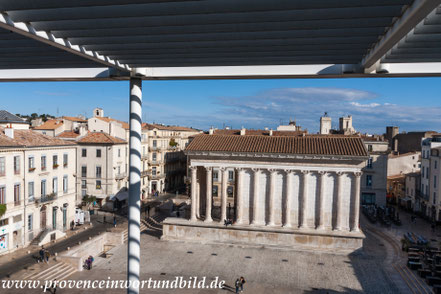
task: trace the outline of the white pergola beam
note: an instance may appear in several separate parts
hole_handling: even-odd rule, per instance
[[[374,66],[378,64],[382,57],[388,52],[432,11],[438,7],[441,3],[441,0],[415,0],[406,10],[403,14],[376,44],[363,59],[361,63],[366,70],[366,72],[372,72],[375,70]]]
[[[374,77],[418,77],[441,76],[441,62],[429,62],[425,63],[381,63],[379,67],[383,70],[373,73],[364,73],[359,65],[353,64],[300,65],[234,66],[212,67],[164,67],[140,68],[132,69],[131,73],[116,70],[112,68],[71,68],[49,69],[0,69],[0,82],[21,81],[85,81],[128,80],[132,76],[136,76],[145,80],[176,80],[219,79],[269,79],[290,78],[294,79],[299,78],[351,78]]]
[[[53,68],[51,69],[10,69],[0,70],[0,82],[19,81],[75,81],[79,80],[83,81],[94,80],[110,80],[127,79],[130,75],[124,72],[120,72],[111,68]]]
[[[115,60],[105,56],[101,55],[94,51],[88,50],[81,46],[72,44],[68,39],[55,37],[52,33],[44,31],[37,31],[31,24],[20,22],[14,22],[5,12],[0,12],[0,27],[13,32],[49,45],[79,56],[104,65],[108,67],[112,67],[124,71],[129,71],[132,69],[127,64],[122,64]]]

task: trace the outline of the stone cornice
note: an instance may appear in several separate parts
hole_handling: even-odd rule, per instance
[[[334,160],[339,161],[343,160],[347,161],[354,160],[361,160],[363,161],[368,159],[368,156],[359,156],[337,155],[311,155],[291,154],[269,153],[255,153],[233,152],[226,152],[204,151],[185,151],[185,155],[207,156],[220,157],[225,157],[236,158],[240,157],[247,158],[260,158],[283,159],[289,159],[312,160]]]

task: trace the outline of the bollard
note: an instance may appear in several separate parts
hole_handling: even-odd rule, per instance
[[[70,247],[67,247],[67,250],[70,250]]]
[[[29,250],[28,249],[27,254],[30,254],[32,252]]]
[[[90,237],[87,239],[91,240],[93,238]]]
[[[78,245],[81,245],[81,241],[78,241]]]
[[[57,258],[58,254],[56,251],[54,254]]]

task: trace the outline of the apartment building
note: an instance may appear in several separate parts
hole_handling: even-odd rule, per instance
[[[431,189],[433,178],[431,171],[435,169],[432,168],[432,149],[441,147],[441,134],[434,134],[429,138],[423,138],[421,141],[421,187],[420,192],[417,196],[417,200],[420,205],[420,212],[422,216],[429,218],[433,218],[435,214],[432,212],[437,209],[430,207],[434,207],[433,200],[433,193],[431,196]]]
[[[186,175],[186,157],[183,151],[188,144],[190,137],[200,133],[200,131],[192,128],[177,126],[167,126],[159,124],[154,124],[144,123],[142,127],[143,137],[142,143],[143,175],[142,179],[144,192],[152,194],[156,192],[174,191],[180,189],[185,189],[185,184],[184,180]]]
[[[33,130],[41,134],[64,139],[69,138],[73,139],[77,137],[86,133],[87,127],[87,120],[77,117],[73,117],[66,116],[58,118],[50,119],[43,123],[40,118],[41,124],[34,122]]]
[[[386,205],[387,179],[388,153],[389,155],[388,142],[379,136],[362,136],[363,142],[369,157],[365,165],[362,170],[363,173],[361,181],[361,204],[376,204],[382,206]]]
[[[420,193],[421,181],[421,172],[415,172],[413,173],[409,173],[405,175],[405,196],[406,208],[410,210],[412,210],[416,212],[420,212],[421,210],[421,204],[418,195]]]
[[[0,205],[2,214],[0,218],[0,254],[8,253],[25,246],[34,241],[38,244],[62,237],[74,218],[75,206],[75,184],[74,176],[76,168],[75,164],[76,158],[76,147],[74,143],[68,142],[28,130],[0,127]]]
[[[128,186],[128,145],[126,141],[122,139],[114,137],[108,134],[99,132],[90,132],[85,136],[80,138],[77,142],[78,146],[77,151],[77,192],[78,190],[77,204],[87,195],[96,197],[98,205],[103,205],[120,191],[125,190]]]

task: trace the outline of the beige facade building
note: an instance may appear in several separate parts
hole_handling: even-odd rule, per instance
[[[76,148],[75,144],[48,136],[39,134],[33,131],[9,128],[0,128],[0,205],[7,210],[0,218],[0,254],[11,252],[32,242],[38,244],[47,243],[52,239],[56,239],[65,236],[64,232],[74,218],[75,206],[75,175]]]
[[[369,157],[363,169],[363,178],[361,182],[361,204],[374,204],[382,206],[386,206],[387,188],[387,179],[388,155],[390,152],[388,146],[388,142],[381,137],[375,136],[370,137],[366,136],[362,136],[363,141]]]
[[[126,141],[109,135],[105,133],[97,133],[91,132],[77,141],[78,146],[77,151],[77,170],[76,181],[78,194],[76,203],[80,203],[84,195],[95,196],[99,205],[104,205],[109,199],[113,199],[118,192],[123,191],[128,187],[128,145]]]
[[[142,164],[143,168],[142,179],[143,194],[151,194],[156,192],[161,193],[167,191],[173,191],[179,189],[185,189],[185,184],[184,179],[186,175],[186,165],[187,167],[186,157],[183,151],[188,144],[189,138],[200,133],[200,131],[195,129],[177,126],[168,126],[157,124],[152,124],[144,123],[142,126],[143,139],[142,137]]]
[[[209,241],[224,243],[236,242],[266,245],[354,250],[362,246],[363,235],[359,229],[359,218],[361,171],[367,158],[367,153],[360,138],[353,137],[349,138],[339,137],[333,138],[310,135],[290,136],[258,135],[208,135],[197,135],[186,149],[191,173],[191,205],[190,221],[170,218],[165,221],[163,238],[168,240]],[[234,212],[228,216],[229,188],[232,170],[236,185],[235,184]],[[213,173],[217,170],[220,183],[221,202],[214,201],[213,192]],[[231,217],[234,227],[225,226],[223,221]]]

